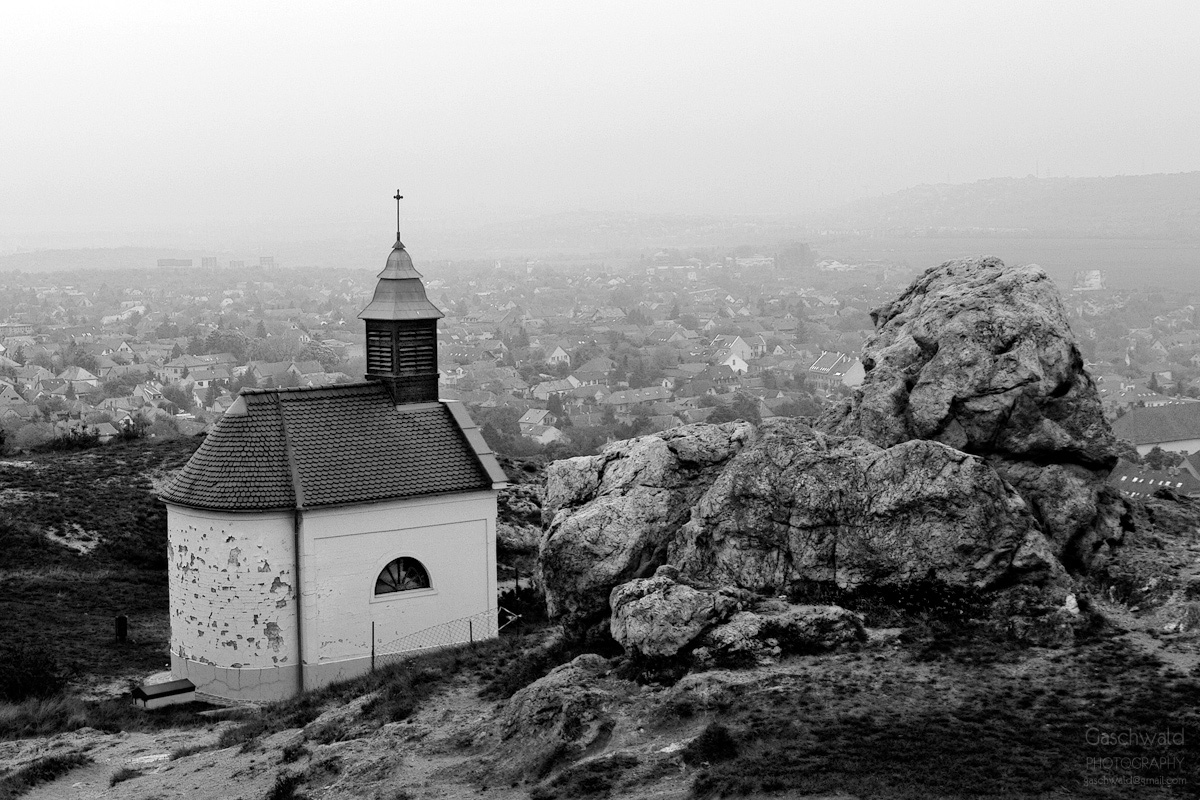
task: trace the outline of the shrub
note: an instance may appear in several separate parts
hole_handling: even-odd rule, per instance
[[[109,782],[110,787],[122,782],[139,776],[142,774],[141,770],[129,767],[122,767],[111,776]]]
[[[684,720],[692,718],[695,714],[695,708],[691,700],[684,698],[675,700],[665,706],[662,710],[661,717],[670,718],[677,720]]]
[[[96,447],[100,444],[98,432],[93,428],[72,428],[64,435],[54,437],[40,445],[37,449],[43,451],[66,452],[87,449]]]
[[[682,757],[685,763],[692,766],[697,766],[708,763],[717,763],[728,760],[737,756],[738,750],[736,743],[729,731],[723,724],[713,722],[709,724],[701,733],[686,746],[682,752]]]
[[[510,630],[515,632],[532,623],[546,622],[546,607],[544,595],[533,587],[526,586],[507,590],[500,595],[498,599],[499,606],[509,613],[501,613],[500,624],[509,623],[501,635],[506,635]],[[513,621],[511,615],[519,618]]]
[[[11,449],[18,450],[31,450],[39,447],[53,440],[54,432],[53,427],[45,423],[31,423],[23,426],[14,433],[8,443]]]
[[[48,648],[43,645],[19,642],[0,645],[0,699],[17,702],[30,698],[45,698],[58,694],[67,684],[71,676],[71,670],[63,666]]]
[[[341,758],[335,755],[329,756],[314,763],[310,764],[304,775],[306,781],[319,783],[330,780],[338,775],[342,772],[343,766]]]
[[[206,725],[210,722],[197,712],[213,708],[205,703],[191,703],[150,711],[139,709],[126,698],[90,701],[67,695],[59,695],[48,698],[30,698],[18,703],[0,705],[0,740],[50,735],[89,727],[108,732],[131,731],[154,731],[169,728],[186,728]]]
[[[169,760],[173,761],[182,758],[202,752],[209,751],[213,749],[211,745],[192,745],[178,748],[171,752]]]
[[[346,738],[347,728],[344,722],[338,721],[334,721],[322,725],[312,730],[306,732],[306,738],[319,744],[326,745],[342,740]]]
[[[302,740],[297,740],[290,743],[283,748],[281,752],[281,759],[282,763],[292,763],[307,755],[309,751]]]
[[[265,800],[296,800],[304,795],[297,794],[297,790],[303,783],[304,777],[298,773],[280,773],[272,787],[265,796]]]
[[[560,639],[548,645],[519,655],[503,662],[485,680],[480,695],[486,699],[507,699],[520,690],[546,675],[553,669],[588,651],[584,645]]]
[[[223,731],[218,739],[217,748],[222,749],[241,744],[243,753],[253,748],[259,736],[267,730],[266,722],[260,718],[243,724],[230,727]]]
[[[600,795],[608,795],[624,772],[638,765],[639,761],[636,756],[626,753],[617,753],[605,758],[600,758],[570,767],[557,776],[546,785],[537,787],[529,793],[531,800],[552,800]]]

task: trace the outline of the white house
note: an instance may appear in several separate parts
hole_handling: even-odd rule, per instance
[[[827,391],[838,385],[852,388],[861,385],[865,378],[865,367],[858,357],[838,352],[823,351],[820,357],[808,368],[807,381],[817,387]]]
[[[527,434],[535,427],[553,426],[557,421],[553,414],[545,409],[531,408],[525,412],[517,422],[523,434]]]
[[[746,362],[753,358],[755,354],[753,346],[737,335],[719,335],[713,339],[710,348],[720,353],[735,354],[742,362]]]
[[[546,445],[563,438],[562,430],[554,426],[544,425],[534,425],[527,428],[522,428],[522,435],[542,445]]]
[[[713,362],[718,365],[722,365],[730,367],[735,373],[744,374],[748,371],[749,365],[739,353],[729,348],[723,348],[714,355]]]
[[[571,362],[570,354],[560,346],[556,346],[554,350],[546,358],[546,362],[552,364],[565,364],[569,366]]]
[[[495,636],[496,631],[495,494],[507,481],[482,436],[460,404],[437,399],[436,320],[442,316],[426,297],[420,277],[398,239],[366,310],[367,380],[361,383],[312,388],[243,390],[187,464],[159,493],[168,509],[172,671],[175,678],[191,680],[201,697],[240,701],[277,699],[368,671],[379,656]]]
[[[1155,407],[1133,408],[1113,422],[1112,428],[1115,435],[1133,443],[1140,455],[1146,455],[1156,446],[1168,451],[1191,453],[1200,451],[1200,403],[1182,403]]]

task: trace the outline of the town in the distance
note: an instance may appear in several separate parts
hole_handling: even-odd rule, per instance
[[[497,454],[554,458],[595,453],[608,442],[695,422],[816,415],[860,384],[865,370],[857,354],[874,327],[869,312],[901,291],[921,269],[888,262],[842,263],[801,242],[764,250],[747,247],[661,250],[620,265],[549,259],[422,262],[418,242],[414,262],[425,278],[430,298],[446,315],[438,330],[440,396],[463,401]],[[366,368],[359,310],[366,304],[388,249],[381,245],[378,263],[340,269],[287,267],[266,256],[250,263],[206,258],[161,260],[152,268],[0,273],[0,445],[4,453],[97,446],[118,439],[191,436],[203,433],[228,409],[242,388],[319,386],[361,380]],[[1187,296],[1153,287],[1110,289],[1101,270],[1078,270],[1061,289],[1082,354],[1118,436],[1131,443],[1110,481],[1130,496],[1165,488],[1200,497],[1200,457],[1184,455],[1200,451],[1200,310]]]

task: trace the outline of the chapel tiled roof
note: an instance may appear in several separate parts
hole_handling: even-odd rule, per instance
[[[164,501],[192,507],[233,511],[308,508],[371,502],[435,494],[484,490],[506,480],[482,436],[459,404],[442,402],[395,406],[385,386],[368,382],[316,388],[244,390],[238,403],[223,415],[188,463],[159,493]]]

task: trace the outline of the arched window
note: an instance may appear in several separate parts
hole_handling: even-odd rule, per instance
[[[427,588],[431,586],[428,572],[420,562],[414,558],[402,557],[394,560],[387,565],[379,575],[376,581],[374,592],[377,595]]]

